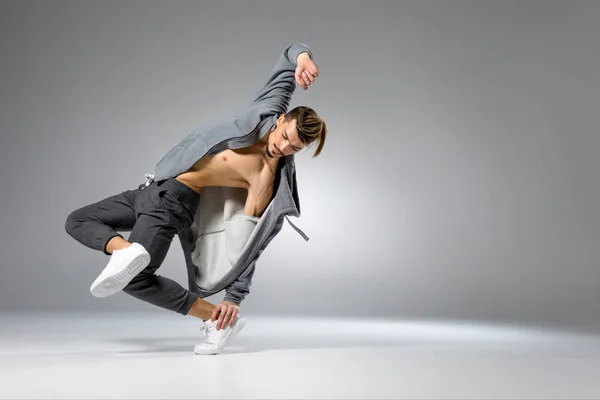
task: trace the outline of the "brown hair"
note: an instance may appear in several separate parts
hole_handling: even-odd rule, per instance
[[[296,120],[296,125],[299,137],[301,141],[308,145],[314,142],[318,143],[317,149],[314,153],[312,158],[317,157],[321,152],[324,145],[327,133],[327,129],[326,124],[322,118],[320,118],[314,110],[308,107],[300,106],[289,111],[286,115],[284,120],[287,121]]]

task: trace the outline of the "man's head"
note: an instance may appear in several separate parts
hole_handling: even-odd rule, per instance
[[[317,157],[320,154],[325,142],[327,131],[326,124],[317,114],[312,108],[301,106],[291,110],[286,114],[281,114],[277,121],[274,129],[269,136],[266,150],[268,157],[281,157],[296,153],[307,146],[311,147],[315,143],[319,143],[313,157]]]

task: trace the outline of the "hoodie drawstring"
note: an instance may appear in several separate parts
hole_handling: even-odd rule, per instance
[[[153,183],[154,181],[154,175],[150,174],[145,174],[146,183],[145,184],[146,187]]]
[[[297,232],[306,240],[304,241],[308,241],[309,239],[306,234],[291,222],[287,215],[285,215],[285,217],[288,222],[296,231]]]

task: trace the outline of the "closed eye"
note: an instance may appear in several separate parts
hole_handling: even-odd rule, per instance
[[[284,134],[283,135],[284,139],[289,140],[286,132],[284,130]],[[300,149],[295,146],[292,145],[292,147],[296,152],[300,150]]]

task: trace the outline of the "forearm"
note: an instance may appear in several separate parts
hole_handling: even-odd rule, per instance
[[[306,45],[302,43],[297,43],[287,47],[281,54],[274,68],[263,87],[253,97],[253,102],[268,101],[271,105],[271,109],[277,114],[286,112],[291,96],[295,89],[296,84],[294,75],[298,63],[303,63],[307,59],[312,59],[312,54],[310,48]]]

